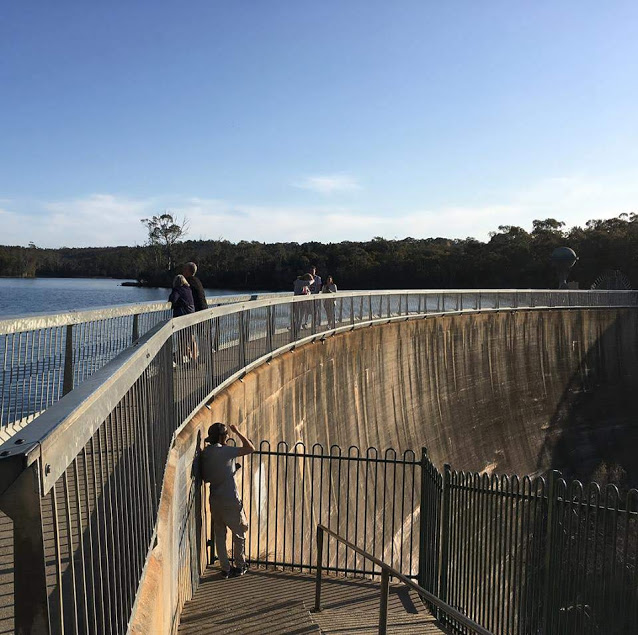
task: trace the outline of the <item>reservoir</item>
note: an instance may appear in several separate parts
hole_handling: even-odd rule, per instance
[[[0,278],[0,317],[45,312],[54,313],[109,305],[167,300],[170,290],[162,288],[149,288],[121,286],[122,280],[107,278]],[[238,295],[259,292],[213,289],[206,289],[207,296],[220,295]]]

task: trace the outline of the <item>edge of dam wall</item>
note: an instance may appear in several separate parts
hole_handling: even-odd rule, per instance
[[[493,472],[539,473],[551,467],[585,480],[610,476],[636,482],[631,456],[638,434],[631,429],[638,372],[636,357],[637,311],[632,309],[573,309],[471,313],[380,325],[326,338],[282,355],[257,368],[216,395],[209,409],[203,408],[182,428],[170,453],[160,505],[156,545],[149,558],[130,629],[131,633],[170,632],[173,609],[181,604],[180,590],[191,575],[179,553],[189,552],[189,562],[205,563],[205,543],[209,528],[189,532],[184,522],[186,505],[202,505],[202,494],[196,486],[195,456],[209,424],[218,420],[237,424],[254,441],[319,443],[329,445],[406,449],[425,447],[436,464],[450,463],[457,469]]]

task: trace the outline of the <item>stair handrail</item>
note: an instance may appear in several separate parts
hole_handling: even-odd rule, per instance
[[[381,592],[378,634],[387,635],[388,601],[390,578],[396,578],[412,589],[420,596],[439,609],[448,616],[463,626],[467,627],[479,635],[492,635],[494,634],[416,583],[411,579],[394,568],[359,547],[328,527],[319,523],[316,530],[317,550],[316,579],[314,612],[321,612],[321,592],[323,561],[324,534],[328,535],[381,568]]]

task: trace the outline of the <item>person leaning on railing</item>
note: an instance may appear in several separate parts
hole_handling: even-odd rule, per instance
[[[193,262],[187,262],[182,269],[182,274],[186,279],[192,290],[195,310],[197,312],[208,308],[204,290],[201,281],[196,277],[197,269],[197,265]]]
[[[222,578],[241,576],[246,572],[245,549],[245,534],[248,528],[247,520],[235,481],[234,476],[241,465],[235,462],[236,457],[252,454],[255,450],[253,443],[238,431],[235,425],[228,426],[218,422],[209,427],[208,436],[204,441],[210,444],[203,450],[200,460],[201,478],[210,485],[210,506],[216,549],[220,564]],[[226,542],[227,527],[232,533],[235,566],[231,567],[228,556]],[[229,429],[240,438],[242,446],[236,447],[227,445]]]

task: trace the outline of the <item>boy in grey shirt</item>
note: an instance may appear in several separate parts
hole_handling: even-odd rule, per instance
[[[245,543],[245,536],[248,526],[242,503],[235,482],[234,475],[237,470],[235,459],[240,456],[251,454],[255,449],[251,441],[241,434],[235,425],[226,426],[222,423],[216,423],[210,426],[205,442],[210,444],[204,449],[200,458],[201,478],[210,485],[210,506],[216,549],[219,559],[223,578],[242,576],[246,571],[244,547]],[[227,527],[232,532],[235,567],[230,566],[226,544]],[[229,429],[238,436],[242,443],[241,447],[226,446]]]

